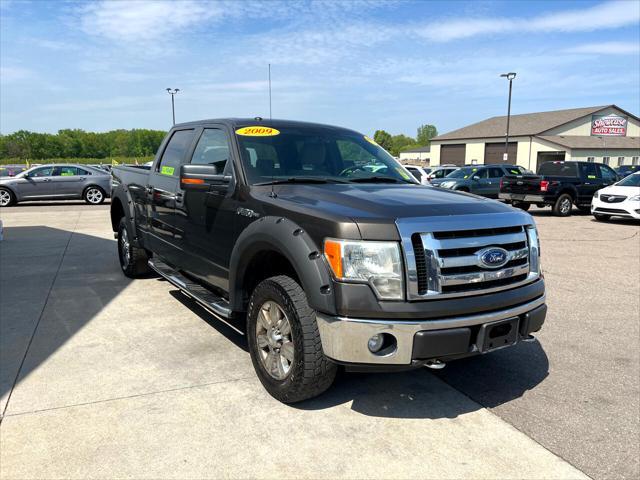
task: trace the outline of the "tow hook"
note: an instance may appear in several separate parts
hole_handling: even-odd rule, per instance
[[[446,363],[442,362],[441,361],[436,359],[437,360],[433,360],[427,361],[424,365],[424,366],[431,369],[438,370],[443,369],[446,365]]]

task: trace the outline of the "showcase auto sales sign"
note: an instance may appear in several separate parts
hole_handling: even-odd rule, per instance
[[[627,119],[628,118],[616,115],[596,116],[592,116],[591,133],[592,136],[626,136],[627,123]]]

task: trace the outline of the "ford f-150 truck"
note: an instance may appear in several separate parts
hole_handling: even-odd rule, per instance
[[[268,393],[283,402],[292,403],[318,395],[330,387],[340,365],[350,370],[399,370],[423,366],[440,369],[446,362],[534,340],[530,333],[540,330],[546,315],[544,283],[541,271],[538,234],[531,215],[506,205],[465,193],[447,191],[418,184],[404,168],[371,139],[355,131],[324,125],[257,118],[198,121],[174,126],[161,145],[151,168],[114,166],[111,216],[122,271],[131,278],[143,274],[150,268],[223,321],[246,334],[254,369]]]
[[[542,207],[551,206],[553,214],[557,216],[570,216],[573,205],[585,212],[590,211],[591,203],[594,193],[600,189],[615,183],[619,178],[613,169],[604,164],[590,162],[568,161],[554,161],[541,164],[537,175],[519,174],[506,175],[501,179],[499,198],[527,211],[532,203]]]

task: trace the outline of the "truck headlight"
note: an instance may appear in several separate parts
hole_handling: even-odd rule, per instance
[[[404,296],[404,288],[402,264],[399,244],[395,242],[377,241],[360,241],[332,239],[328,238],[324,243],[324,254],[337,280],[347,282],[368,283],[379,299],[392,300],[402,300]]]

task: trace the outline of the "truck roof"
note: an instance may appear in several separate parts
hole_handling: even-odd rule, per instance
[[[262,125],[276,128],[280,127],[284,128],[289,127],[300,127],[317,128],[343,130],[360,134],[357,131],[350,129],[333,125],[299,121],[279,119],[267,119],[260,117],[252,118],[229,118],[207,119],[188,122],[177,124],[173,127],[194,126],[209,124],[224,124],[234,129],[240,127],[254,125]]]

